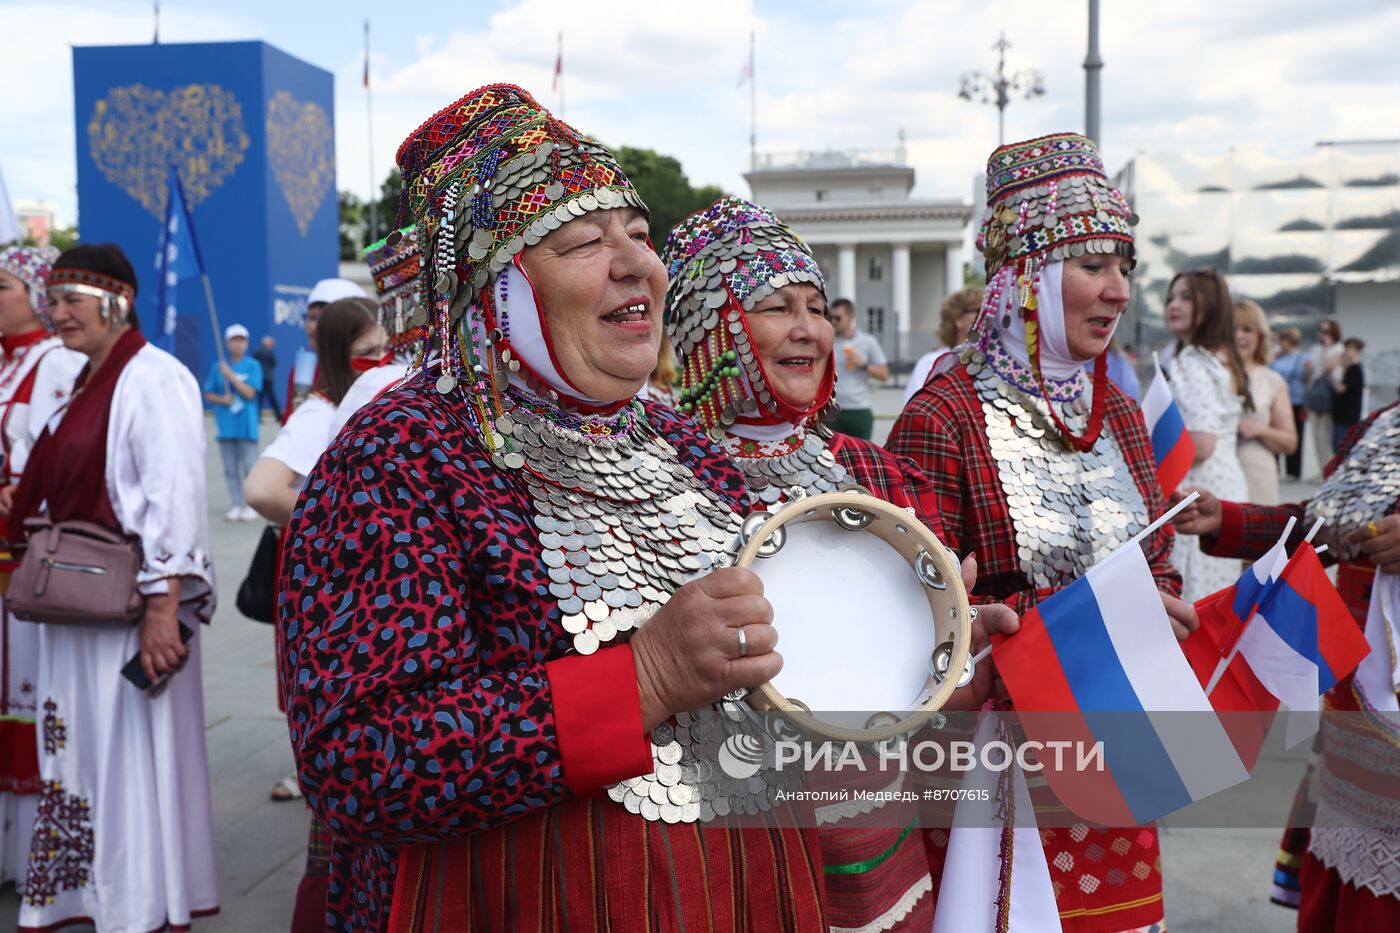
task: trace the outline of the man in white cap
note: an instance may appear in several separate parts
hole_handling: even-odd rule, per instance
[[[320,314],[325,305],[344,298],[367,297],[363,288],[354,282],[344,278],[332,278],[319,280],[308,295],[305,319],[306,347],[297,349],[289,375],[286,407],[283,413],[283,422],[309,393],[314,382],[317,369],[317,354],[316,331]]]
[[[258,516],[246,503],[242,490],[243,481],[257,457],[259,414],[255,400],[262,382],[262,368],[258,361],[248,356],[249,332],[244,325],[235,323],[225,329],[224,336],[227,359],[213,366],[204,384],[204,397],[213,406],[218,444],[220,448],[231,506],[224,516],[227,521],[256,521]]]

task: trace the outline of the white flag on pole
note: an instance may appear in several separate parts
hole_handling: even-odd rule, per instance
[[[0,244],[21,240],[22,236],[14,209],[9,197],[3,174],[3,168],[0,168]]]

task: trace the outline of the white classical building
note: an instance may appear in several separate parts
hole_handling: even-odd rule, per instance
[[[754,201],[773,210],[810,244],[826,278],[829,298],[850,298],[856,309],[858,325],[879,337],[892,361],[908,364],[933,347],[940,306],[950,292],[962,287],[964,274],[964,235],[973,207],[964,202],[911,199],[916,176],[901,147],[884,151],[837,151],[759,154],[754,169],[745,174]]]

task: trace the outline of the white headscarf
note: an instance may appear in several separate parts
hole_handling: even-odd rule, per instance
[[[510,345],[523,364],[562,396],[591,407],[604,408],[613,403],[591,398],[569,382],[553,358],[547,334],[547,324],[539,307],[533,284],[516,262],[511,262],[495,282],[495,302],[500,318],[499,325],[508,335]],[[524,387],[524,381],[514,374],[510,378],[517,387]],[[473,318],[479,322],[482,316],[474,313]]]
[[[1061,382],[1070,378],[1089,364],[1090,360],[1075,360],[1068,347],[1063,297],[1063,260],[1046,264],[1041,270],[1037,295],[1037,315],[1040,326],[1039,357],[1042,375],[1047,379]],[[1011,357],[1030,368],[1024,321],[1016,305],[1017,295],[1014,268],[1008,266],[997,273],[1001,285],[999,306],[993,310],[992,321],[993,330]],[[1009,317],[1009,324],[1004,325],[1003,320]]]

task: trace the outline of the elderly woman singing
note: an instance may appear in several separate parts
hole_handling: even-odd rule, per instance
[[[406,200],[423,242],[422,296],[432,322],[432,363],[358,412],[314,469],[288,530],[280,606],[289,721],[306,797],[337,839],[328,929],[619,930],[623,929],[810,930],[826,928],[821,860],[813,832],[789,828],[703,830],[715,814],[767,810],[773,787],[726,784],[715,768],[716,736],[679,727],[672,718],[773,678],[781,666],[771,614],[756,575],[734,567],[711,570],[745,504],[743,477],[693,422],[659,404],[634,399],[656,362],[667,274],[648,240],[647,209],[609,151],[552,116],[520,88],[497,85],[477,90],[428,119],[399,150]],[[649,773],[667,776],[644,798],[620,783]]]

